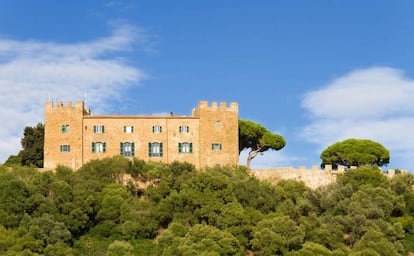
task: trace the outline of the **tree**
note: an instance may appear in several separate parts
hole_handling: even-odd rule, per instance
[[[292,253],[292,255],[297,256],[311,256],[315,255],[324,256],[329,256],[334,254],[330,251],[330,250],[323,246],[323,245],[311,242],[307,242],[303,245],[302,249],[296,252]]]
[[[34,127],[25,127],[24,132],[24,136],[21,140],[21,144],[23,148],[19,153],[19,157],[21,157],[21,161],[22,165],[30,166],[31,165],[41,168],[43,167],[43,162],[44,132],[44,124],[39,123]]]
[[[276,216],[261,220],[253,230],[253,238],[251,242],[255,255],[261,255],[265,256],[270,255],[286,255],[290,251],[300,249],[305,237],[305,232],[303,228],[299,226],[291,219],[287,216]]]
[[[245,149],[250,149],[247,159],[247,168],[250,169],[251,160],[255,158],[259,153],[262,153],[270,149],[276,150],[280,150],[285,146],[286,142],[284,138],[280,135],[271,133],[271,132],[261,125],[248,120],[239,120],[239,153]]]
[[[384,256],[401,255],[402,252],[400,250],[403,248],[399,248],[398,244],[393,243],[388,240],[383,234],[377,231],[370,229],[365,234],[355,245],[353,249],[356,252],[363,251],[369,249],[375,251],[379,255]],[[363,255],[369,255],[367,254],[360,254]]]
[[[337,176],[337,183],[344,186],[348,184],[353,188],[353,193],[360,189],[361,186],[366,185],[370,185],[374,187],[384,186],[387,181],[387,177],[381,172],[381,170],[374,166],[365,166],[355,169],[351,169],[346,172],[342,174]]]
[[[348,139],[341,142],[335,143],[327,148],[321,153],[320,157],[322,161],[321,167],[327,164],[331,164],[335,167],[342,165],[348,167],[352,166],[373,165],[382,166],[388,164],[390,159],[390,152],[384,147],[379,143],[370,140],[360,139]]]
[[[15,176],[10,173],[5,173],[1,172],[0,175],[0,224],[7,228],[19,225],[20,220],[23,216],[25,211],[25,201],[28,193],[26,185]]]
[[[177,237],[174,242],[164,249],[162,255],[244,255],[244,248],[241,246],[239,241],[231,234],[225,231],[223,231],[215,227],[203,224],[196,224],[188,230],[184,237]]]
[[[20,156],[18,155],[10,155],[6,161],[5,160],[4,165],[8,166],[21,165],[22,160]]]
[[[128,242],[126,241],[122,241],[116,240],[108,246],[107,253],[108,256],[130,256],[134,255],[133,253],[133,249],[132,245]]]

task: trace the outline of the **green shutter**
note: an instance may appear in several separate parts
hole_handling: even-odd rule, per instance
[[[66,130],[66,126],[64,125],[62,125],[61,130],[62,128],[62,132],[63,134]]]
[[[126,133],[126,126],[124,126],[124,133]]]
[[[178,152],[181,153],[182,151],[182,144],[180,143],[178,143]]]
[[[219,149],[222,150],[222,144],[220,142],[219,147]]]
[[[94,124],[93,128],[93,132],[96,133],[96,126]]]
[[[120,146],[120,155],[122,155],[123,157],[124,153],[123,147],[124,149],[123,144],[121,141]]]
[[[96,143],[92,142],[92,152],[95,153],[95,144]]]
[[[150,143],[148,143],[148,156],[151,157],[152,155],[152,144]]]
[[[131,144],[131,152],[132,150],[131,155],[134,156],[135,156],[135,149],[133,141]]]
[[[102,124],[102,133],[104,133],[104,126]]]
[[[163,154],[163,143],[160,143],[159,147],[160,145],[160,155],[162,158]]]
[[[190,153],[192,153],[192,143],[190,143]]]
[[[60,152],[62,152],[62,145],[60,145]]]
[[[105,154],[106,150],[106,143],[104,141],[103,146],[103,151]]]

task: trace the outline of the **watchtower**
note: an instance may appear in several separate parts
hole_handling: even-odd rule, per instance
[[[225,164],[238,164],[239,160],[238,143],[238,104],[232,101],[228,107],[226,102],[221,102],[219,106],[216,102],[212,102],[210,107],[207,101],[200,101],[197,108],[193,110],[193,116],[199,117],[200,149],[200,162],[204,166],[217,166]]]
[[[59,164],[78,169],[83,163],[83,145],[82,141],[83,135],[83,116],[91,113],[84,108],[84,102],[78,101],[73,105],[69,100],[64,106],[61,101],[57,101],[55,104],[50,101],[45,104],[45,127],[44,160],[44,168],[54,168]]]

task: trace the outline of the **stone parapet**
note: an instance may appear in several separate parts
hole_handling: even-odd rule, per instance
[[[315,165],[309,169],[304,166],[299,166],[298,168],[290,167],[279,167],[264,169],[255,169],[251,170],[251,174],[260,180],[266,180],[272,183],[276,183],[283,179],[289,179],[303,182],[309,187],[313,189],[322,186],[328,185],[335,182],[337,175],[345,172],[345,166],[338,166],[337,169],[332,169],[332,165],[325,165],[325,169],[320,169],[320,167]],[[388,169],[388,171],[383,173],[385,175],[389,178],[393,178],[397,173],[395,169]],[[401,170],[398,172],[404,173],[408,173],[408,170]],[[354,170],[358,168],[353,166],[348,169]]]
[[[303,182],[309,187],[314,189],[318,187],[328,185],[336,181],[336,171],[333,171],[329,168],[321,170],[318,166],[314,166],[310,169],[308,169],[304,166],[300,166],[299,168],[287,167],[281,167],[266,169],[257,169],[251,170],[251,173],[260,180],[267,180],[272,183],[276,183],[283,179],[290,179]]]

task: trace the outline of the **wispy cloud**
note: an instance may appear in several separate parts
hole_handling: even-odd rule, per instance
[[[407,78],[401,70],[387,67],[376,67],[356,70],[336,79],[320,89],[306,93],[302,103],[303,107],[311,113],[310,123],[302,131],[303,138],[320,146],[320,150],[335,142],[350,138],[364,138],[374,140],[381,143],[391,151],[391,165],[397,168],[406,168],[413,169],[414,149],[414,134],[411,129],[414,125],[414,106],[411,102],[414,98],[414,80]],[[394,162],[403,166],[394,166]]]
[[[100,110],[105,110],[105,101],[109,98],[119,97],[124,89],[138,84],[147,75],[142,70],[129,64],[126,59],[122,58],[121,52],[133,50],[137,43],[142,43],[148,38],[143,31],[133,26],[124,23],[116,22],[111,24],[112,32],[109,36],[100,38],[87,42],[70,43],[48,42],[37,40],[18,41],[6,38],[0,38],[0,102],[0,119],[7,120],[0,131],[0,162],[4,161],[9,155],[17,153],[20,149],[20,139],[25,126],[43,122],[44,103],[50,97],[65,100],[77,100],[82,99],[87,91],[89,104]]]

